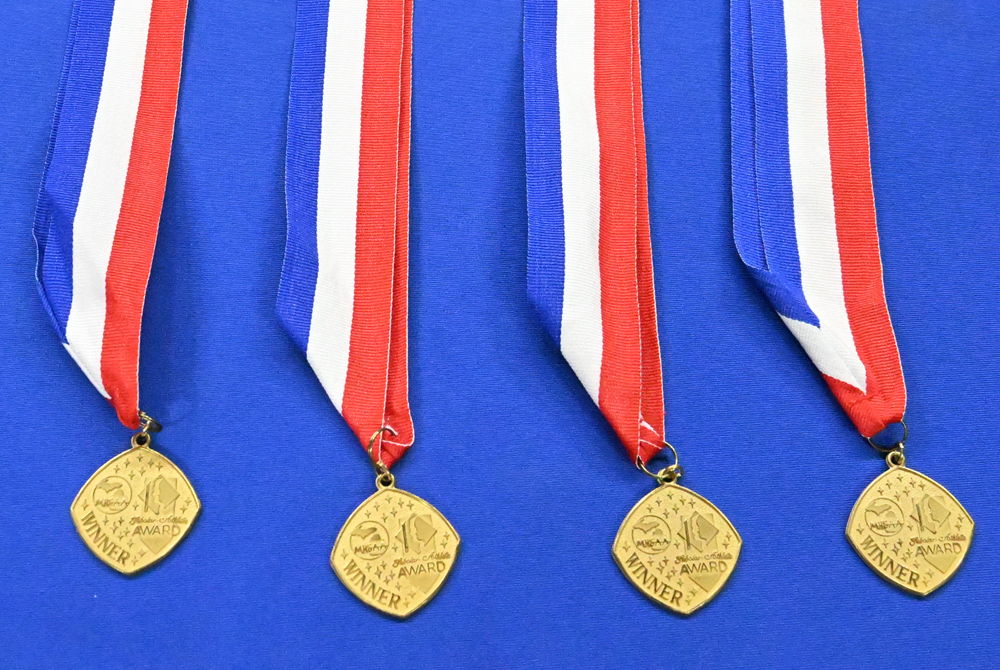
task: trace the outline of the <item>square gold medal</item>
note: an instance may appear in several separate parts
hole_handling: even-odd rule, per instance
[[[873,481],[860,496],[851,512],[846,533],[850,543],[868,566],[885,580],[906,591],[921,596],[929,594],[950,579],[959,568],[970,546],[975,524],[966,510],[948,490],[930,478],[914,470],[901,466],[891,468]]]
[[[81,537],[93,553],[108,566],[124,574],[135,574],[167,556],[189,532],[200,510],[200,502],[185,474],[165,456],[147,447],[133,447],[110,460],[95,473],[82,488],[71,506],[71,515]]]
[[[459,536],[445,517],[429,503],[410,493],[394,487],[386,487],[373,494],[356,509],[341,529],[330,557],[331,566],[344,585],[358,598],[373,608],[395,617],[405,618],[430,601],[442,586],[455,562],[460,542]]]
[[[681,614],[690,614],[714,598],[728,580],[739,557],[742,541],[732,524],[712,503],[690,490],[672,483],[659,486],[636,504],[621,525],[613,545],[613,554],[616,562],[629,581],[646,596],[658,604]]]

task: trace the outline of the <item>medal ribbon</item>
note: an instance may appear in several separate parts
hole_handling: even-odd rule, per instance
[[[154,251],[169,162],[181,68],[187,0],[76,0],[34,225],[38,256],[36,276],[41,297],[62,343],[96,388],[112,403],[121,422],[131,429],[139,429],[138,390],[139,341],[144,300]]]
[[[645,143],[643,123],[637,0],[524,0],[524,79],[529,229],[528,293],[546,328],[594,401],[598,404],[633,459],[650,460],[664,445],[664,410],[648,212]]]
[[[795,335],[863,436],[870,437],[904,417],[906,392],[898,351],[884,295],[869,154],[863,57],[856,0],[731,0],[732,65],[732,167],[735,241],[744,263],[791,332]]]
[[[276,311],[285,328],[304,354],[330,398],[365,447],[374,433],[385,426],[396,434],[381,432],[373,445],[372,458],[391,466],[414,441],[413,425],[408,402],[407,352],[408,191],[412,17],[412,0],[299,0],[290,94],[286,167],[288,234]]]

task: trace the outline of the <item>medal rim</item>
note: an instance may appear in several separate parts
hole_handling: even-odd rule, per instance
[[[329,563],[334,573],[350,594],[365,605],[378,612],[399,620],[406,619],[427,605],[439,592],[447,581],[457,561],[461,544],[461,538],[446,516],[433,505],[422,498],[406,490],[393,486],[380,489],[370,495],[355,508],[340,528],[331,550]],[[354,519],[365,506],[375,498],[387,493],[392,492],[408,496],[430,507],[445,523],[449,530],[455,537],[455,546],[451,566],[445,575],[432,590],[427,593],[422,601],[408,612],[404,613],[397,613],[382,609],[359,596],[351,587],[338,570],[335,563],[336,550],[343,535]]]
[[[743,543],[742,538],[735,526],[723,512],[711,501],[692,490],[675,483],[665,483],[656,487],[638,500],[624,517],[617,532],[611,548],[612,556],[616,564],[628,583],[648,599],[663,608],[673,613],[689,616],[714,600],[725,587],[735,572],[735,567],[739,562]],[[630,579],[615,550],[624,531],[626,523],[635,511],[641,507],[646,500],[666,486],[696,496],[707,504],[724,519],[736,536],[740,545],[733,558],[733,569],[712,594],[702,602],[689,610],[674,609],[667,604],[650,596],[646,591],[640,588]]]
[[[863,564],[885,581],[905,592],[922,598],[929,595],[950,582],[958,572],[966,557],[971,549],[975,526],[975,521],[958,498],[946,487],[927,475],[904,465],[891,467],[877,476],[868,484],[855,501],[849,516],[845,531],[845,535],[849,544],[861,560]],[[959,558],[948,576],[938,584],[926,591],[913,589],[892,580],[879,570],[875,569],[865,558],[851,536],[852,525],[861,502],[872,488],[883,478],[898,470],[923,478],[947,493],[969,520],[970,525],[966,550]]]
[[[105,565],[119,573],[128,576],[134,576],[155,565],[169,556],[183,541],[191,531],[200,515],[202,507],[196,491],[184,471],[165,455],[149,446],[129,447],[129,449],[119,453],[104,463],[90,476],[74,498],[70,508],[71,516],[75,527],[81,540],[92,555]],[[166,461],[181,477],[187,485],[192,494],[196,508],[190,522],[170,549],[163,554],[144,566],[129,570],[120,568],[113,564],[106,561],[91,548],[73,510],[89,486],[106,467],[127,453],[131,453],[140,450],[152,453]]]

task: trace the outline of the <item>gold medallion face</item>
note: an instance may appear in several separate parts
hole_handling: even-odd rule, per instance
[[[950,579],[959,568],[970,546],[975,524],[964,508],[948,490],[927,476],[906,467],[892,467],[873,481],[860,496],[853,509],[846,529],[848,540],[867,565],[884,579],[908,592],[922,596],[929,594]]]
[[[654,602],[682,614],[690,614],[712,599],[728,580],[738,559],[742,542],[740,536],[729,521],[713,504],[690,490],[675,484],[663,484],[639,501],[621,524],[613,546],[614,560],[631,583]]]
[[[163,558],[172,551],[189,532],[200,510],[200,503],[190,483],[181,470],[163,455],[147,447],[134,447],[110,460],[87,481],[71,505],[71,515],[81,537],[94,554],[113,569],[125,574],[137,573]]]
[[[444,516],[430,504],[415,495],[393,487],[387,487],[373,494],[354,511],[342,528],[334,545],[330,560],[332,568],[343,583],[356,597],[377,610],[399,618],[407,617],[431,600],[440,588],[454,565],[460,541],[457,533]]]

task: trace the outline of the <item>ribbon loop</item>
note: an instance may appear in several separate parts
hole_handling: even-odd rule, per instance
[[[132,429],[139,429],[138,390],[139,342],[143,307],[163,200],[173,132],[181,68],[187,0],[76,0],[51,136],[35,215],[34,232],[38,253],[36,275],[40,294],[62,343],[99,392],[111,401],[122,423]]]
[[[282,324],[306,356],[330,398],[363,444],[382,426],[393,426],[399,437],[376,439],[373,457],[390,467],[413,442],[413,426],[408,403],[407,355],[408,191],[412,22],[412,0],[300,0],[298,9],[290,95],[286,179],[288,234],[277,307]]]
[[[903,417],[907,397],[899,356],[884,294],[870,165],[863,59],[856,0],[731,0],[732,171],[735,242],[744,263],[790,331],[796,336],[861,434],[869,438]]]
[[[525,0],[524,76],[529,226],[528,278],[529,296],[562,353],[615,430],[631,457],[651,458],[663,446],[664,410],[650,237],[642,101],[637,0]]]

